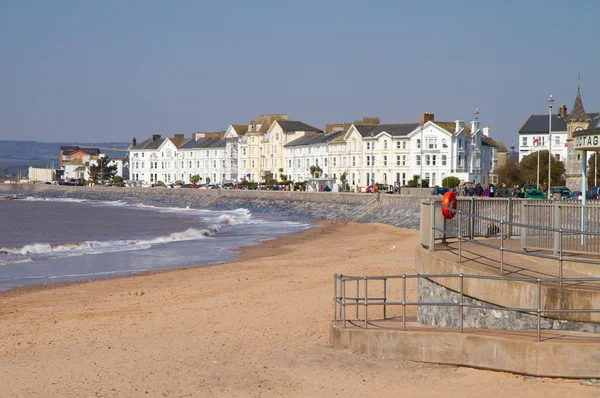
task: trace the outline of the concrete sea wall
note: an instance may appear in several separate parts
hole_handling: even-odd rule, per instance
[[[190,189],[140,188],[87,187],[71,187],[40,184],[0,184],[0,195],[32,196],[37,197],[56,197],[111,201],[122,200],[162,206],[170,206],[224,210],[245,208],[254,213],[294,218],[365,222],[378,222],[410,229],[418,229],[420,220],[420,203],[423,198],[411,195],[403,196],[387,194],[295,192],[281,191],[213,190]]]

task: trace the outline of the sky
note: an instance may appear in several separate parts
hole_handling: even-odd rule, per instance
[[[322,128],[327,123],[352,121],[367,116],[379,116],[382,123],[416,122],[422,112],[434,112],[436,120],[470,122],[477,107],[481,124],[490,126],[490,136],[508,145],[518,142],[517,132],[530,114],[548,114],[547,98],[552,94],[556,100],[554,109],[563,104],[572,109],[580,76],[583,104],[587,112],[597,112],[600,107],[600,25],[600,2],[594,0],[412,1],[339,1],[315,0],[292,1],[80,0],[0,0],[0,140],[32,140],[48,142],[94,142],[142,140],[151,136],[224,130],[231,124],[244,124],[264,113],[286,113],[292,118]]]

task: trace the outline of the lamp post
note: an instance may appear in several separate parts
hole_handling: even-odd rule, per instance
[[[552,113],[552,109],[554,100],[552,95],[551,94],[547,101],[549,106],[549,141],[548,148],[549,152],[548,165],[548,174],[547,195],[548,199],[551,199],[551,161],[552,157],[551,150],[551,141],[552,143],[551,130],[552,125],[551,123]]]
[[[374,155],[373,157],[374,149],[374,137],[372,131],[371,134],[371,177],[371,190],[373,187],[374,181],[375,181],[373,172],[374,162]]]
[[[420,153],[419,157],[420,161],[420,167],[419,184],[419,188],[423,188],[423,161],[424,163],[423,154],[423,144],[424,146],[423,137],[423,124],[421,124],[420,129],[420,147],[419,145]]]

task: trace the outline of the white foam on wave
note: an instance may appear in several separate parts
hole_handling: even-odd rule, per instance
[[[58,202],[62,202],[79,203],[86,202],[89,200],[85,199],[71,198],[49,197],[33,197],[29,196],[25,198],[22,200],[33,201],[43,201]]]

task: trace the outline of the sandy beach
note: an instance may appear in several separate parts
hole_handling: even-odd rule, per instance
[[[135,397],[139,396],[208,397],[290,397],[455,397],[518,396],[531,397],[600,396],[600,388],[583,386],[572,380],[531,378],[505,373],[449,366],[400,361],[333,349],[328,344],[328,325],[333,316],[333,273],[368,275],[414,273],[414,254],[420,232],[385,225],[323,222],[323,226],[242,249],[240,261],[212,266],[168,271],[94,282],[17,289],[0,295],[0,397]]]

